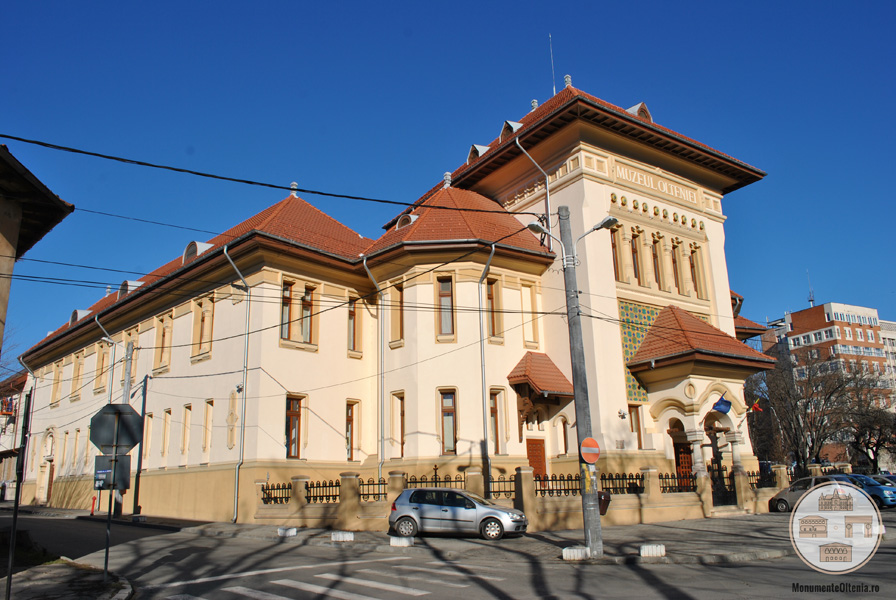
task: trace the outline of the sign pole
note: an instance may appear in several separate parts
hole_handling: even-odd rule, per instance
[[[21,493],[21,489],[24,476],[27,443],[30,424],[30,410],[32,390],[25,395],[24,412],[20,413],[22,419],[21,442],[16,459],[16,486],[13,516],[10,531],[10,540],[8,564],[6,587],[6,600],[10,600],[17,529],[17,523]]]
[[[108,565],[111,540],[111,524],[113,509],[113,503],[116,486],[116,470],[120,417],[120,413],[115,412],[115,424],[113,440],[112,467],[112,473],[111,488],[109,491],[109,497],[107,521],[106,532],[106,540],[103,581],[106,583],[108,576]]]

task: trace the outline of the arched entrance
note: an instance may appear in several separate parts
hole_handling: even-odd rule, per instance
[[[672,418],[669,422],[669,427],[667,432],[672,439],[676,473],[680,481],[685,480],[690,478],[693,472],[693,458],[691,444],[688,442],[683,423],[678,418]]]

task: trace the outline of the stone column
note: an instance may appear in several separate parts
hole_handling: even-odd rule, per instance
[[[480,467],[471,467],[465,471],[465,486],[466,490],[484,497],[485,493],[484,479],[482,471]]]
[[[671,292],[676,285],[674,273],[672,257],[673,251],[673,247],[671,243],[667,238],[663,238],[661,243],[662,249],[662,254],[660,258],[665,275],[666,274],[664,291]]]
[[[780,490],[789,487],[790,481],[786,465],[773,465],[772,469],[775,474],[776,478],[776,488]]]
[[[701,500],[704,516],[708,518],[711,514],[713,507],[712,492],[711,481],[703,457],[701,445],[705,435],[704,431],[700,430],[689,430],[685,432],[687,440],[692,444],[692,470],[696,477],[696,482],[697,492]]]
[[[256,480],[255,483],[257,495],[257,507],[265,506],[263,499],[263,492],[262,487],[268,482],[265,480]]]
[[[748,477],[741,461],[740,446],[743,442],[743,434],[738,431],[730,431],[725,433],[725,438],[731,448],[732,458],[732,474],[736,491],[737,505],[742,508],[747,508],[750,503],[750,486]]]
[[[839,463],[834,463],[834,467],[838,470],[845,474],[852,473],[852,468],[850,463],[846,462],[841,462]]]
[[[406,482],[406,473],[403,471],[397,470],[388,472],[389,476],[387,486],[387,497],[390,502],[395,500],[405,488]]]
[[[618,248],[620,256],[621,280],[626,283],[635,283],[631,251],[631,244],[632,236],[630,231],[623,227],[620,231],[621,246]]]
[[[683,241],[679,246],[679,272],[684,290],[680,290],[681,294],[690,297],[695,297],[695,285],[691,277],[690,262],[690,250]]]
[[[359,473],[346,472],[340,474],[340,497],[337,513],[336,528],[346,530],[352,530],[359,529],[359,518],[361,510],[360,487]]]
[[[515,468],[515,484],[516,492],[514,500],[514,507],[524,512],[528,518],[530,526],[529,531],[539,531],[540,521],[537,511],[534,476],[533,477],[534,469],[529,466],[523,466]]]
[[[307,505],[306,484],[310,480],[310,476],[300,475],[291,478],[291,483],[292,485],[290,502],[295,510],[300,510]]]
[[[659,473],[657,469],[653,467],[642,467],[640,470],[643,478],[644,486],[644,492],[642,497],[647,503],[654,504],[660,502],[662,490],[660,484]]]
[[[811,463],[808,465],[809,475],[812,476],[822,476],[822,465],[815,463]]]

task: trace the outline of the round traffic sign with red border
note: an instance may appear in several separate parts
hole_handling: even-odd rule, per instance
[[[600,448],[598,442],[593,438],[590,437],[583,440],[581,447],[581,452],[582,458],[585,462],[594,464],[598,460],[600,453]]]

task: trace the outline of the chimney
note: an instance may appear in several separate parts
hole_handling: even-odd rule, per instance
[[[451,173],[449,172],[445,172],[443,176],[444,183],[443,185],[443,189],[448,188],[451,186]]]

